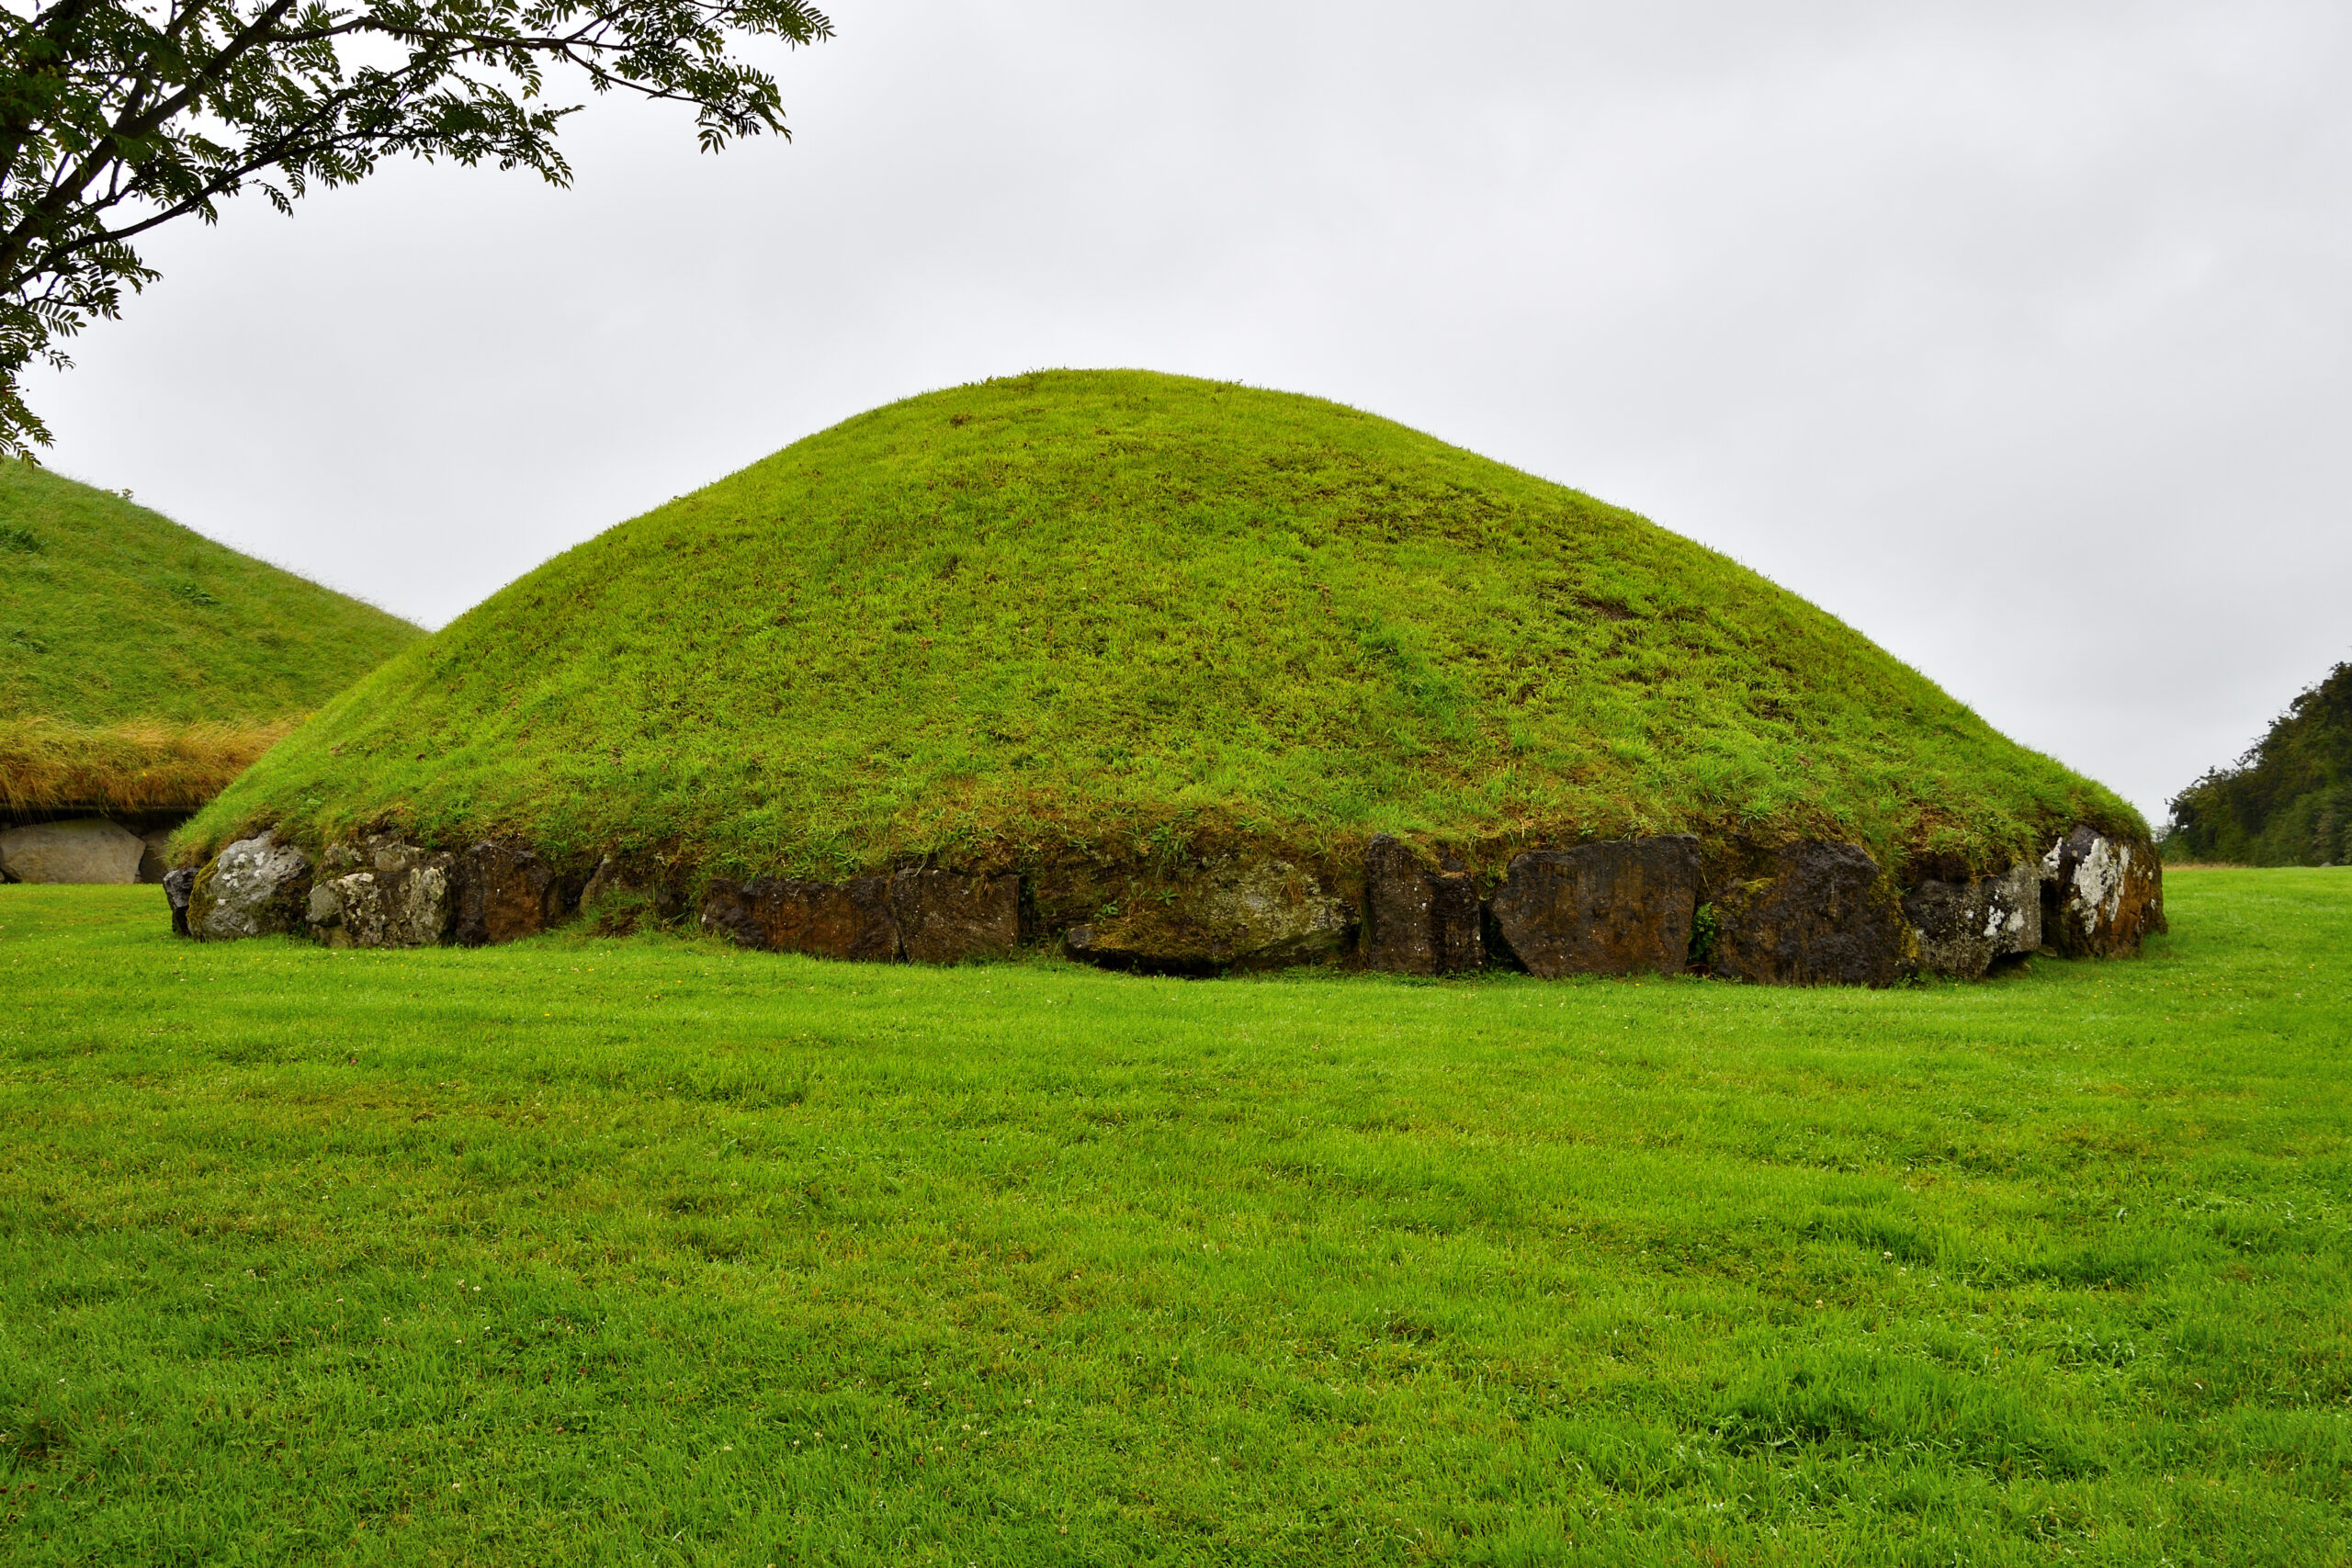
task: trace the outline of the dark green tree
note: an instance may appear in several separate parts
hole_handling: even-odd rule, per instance
[[[2165,837],[2166,853],[2172,857],[2275,865],[2352,863],[2352,663],[2336,665],[2325,679],[2299,695],[2264,738],[2231,766],[2214,769],[2171,802],[2171,824]]]
[[[0,451],[20,453],[50,437],[21,395],[21,373],[36,360],[66,365],[59,344],[157,277],[133,247],[138,235],[179,218],[216,220],[220,201],[255,185],[280,211],[313,186],[351,185],[392,154],[527,168],[560,186],[571,175],[555,142],[562,118],[577,109],[547,102],[549,73],[568,73],[599,94],[615,90],[693,107],[707,151],[765,130],[788,136],[775,81],[732,52],[743,39],[768,36],[804,45],[831,36],[828,18],[803,0],[374,0],[345,6],[286,0],[52,0],[27,16],[0,10]]]

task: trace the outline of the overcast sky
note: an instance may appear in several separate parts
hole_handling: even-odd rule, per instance
[[[148,243],[165,280],[75,344],[80,368],[31,385],[59,439],[51,462],[234,545],[435,626],[550,554],[876,402],[1035,367],[1140,366],[1314,393],[1354,404],[1641,512],[1814,599],[1934,678],[2007,733],[2114,785],[2154,818],[2179,785],[2247,745],[2293,694],[2352,649],[2352,7],[2327,3],[1476,3],[835,0],[836,40],[775,59],[796,135],[699,155],[687,117],[663,107],[600,103],[567,133],[577,186],[559,193],[525,175],[409,164],[277,218],[256,200]]]

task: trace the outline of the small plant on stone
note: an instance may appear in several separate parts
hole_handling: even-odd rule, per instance
[[[1700,904],[1694,913],[1690,942],[1690,962],[1691,965],[1703,967],[1711,962],[1718,936],[1718,921],[1716,912],[1712,903]]]

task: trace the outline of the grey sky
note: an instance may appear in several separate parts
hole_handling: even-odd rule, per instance
[[[518,175],[407,164],[277,219],[255,202],[152,243],[165,281],[75,345],[81,368],[32,389],[60,437],[53,466],[145,501],[207,533],[436,626],[553,552],[870,405],[940,386],[1044,366],[1143,366],[1316,393],[1363,407],[1634,509],[1741,559],[1857,626],[2014,735],[2118,787],[2155,818],[2169,793],[2246,744],[2296,690],[2352,652],[2352,12],[2339,4],[1475,4],[835,3],[836,41],[776,60],[797,138],[699,156],[684,115],[612,102],[574,121],[571,193]]]

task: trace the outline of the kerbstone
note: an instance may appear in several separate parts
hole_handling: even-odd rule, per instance
[[[655,920],[664,924],[676,922],[689,911],[685,870],[675,864],[606,853],[582,891],[579,903],[582,911],[594,911],[600,930],[616,935],[635,928],[639,910],[650,911]]]
[[[717,876],[709,884],[701,916],[702,928],[751,949],[798,953],[846,961],[891,962],[901,956],[899,928],[892,912],[888,877],[868,876],[836,882],[763,876],[745,885]]]
[[[1927,972],[1971,979],[1982,977],[2000,957],[2036,952],[2042,941],[2041,880],[2037,865],[2021,862],[2001,875],[1960,881],[1928,880],[1904,894],[1903,910],[1918,933],[1920,965]]]
[[[1850,843],[1807,840],[1787,845],[1773,852],[1768,874],[1736,883],[1715,897],[1717,933],[1710,966],[1719,975],[1757,983],[1798,986],[1829,984],[1887,986],[1917,974],[1919,941],[1894,889],[1868,851]]]
[[[190,890],[187,916],[191,933],[201,941],[223,941],[301,931],[312,877],[311,861],[297,847],[280,841],[274,829],[254,837],[232,842],[198,873]]]
[[[166,873],[162,881],[170,911],[174,934],[178,937],[187,938],[192,935],[188,920],[188,910],[197,872],[192,868],[176,868]]]
[[[1572,974],[1680,973],[1686,966],[1703,874],[1697,839],[1678,835],[1588,844],[1566,850],[1528,852],[1516,856],[1488,903],[1500,945],[1531,973],[1548,979]]]
[[[906,869],[890,878],[888,903],[905,957],[911,962],[945,964],[1012,954],[1019,943],[1020,880],[1017,875],[975,876],[937,869]]]
[[[1474,882],[1467,873],[1443,871],[1430,864],[1395,837],[1381,833],[1368,842],[1365,857],[1364,960],[1368,967],[1385,972],[1429,975],[1475,970],[1485,964],[1480,900]]]
[[[2152,843],[2107,837],[2087,826],[2078,826],[2043,856],[2040,867],[2043,942],[2064,955],[2108,957],[2137,953],[2147,935],[2165,931],[2160,859]]]
[[[0,831],[0,864],[15,881],[30,884],[83,884],[124,885],[137,883],[145,846],[138,836],[107,818],[92,818],[32,824]]]
[[[1063,942],[1068,956],[1102,966],[1144,973],[1198,975],[1276,968],[1333,962],[1351,946],[1357,923],[1352,908],[1312,872],[1284,861],[1233,861],[1196,866],[1114,913],[1068,931]]]
[[[356,872],[316,883],[306,900],[306,923],[332,947],[410,948],[440,945],[448,940],[456,916],[451,871],[455,856],[403,845],[379,848],[376,857],[379,869]]]
[[[724,877],[711,879],[700,916],[703,928],[746,947],[865,962],[910,961],[941,965],[1012,954],[1020,941],[1021,881],[1017,875],[972,875],[934,868],[906,868],[888,876],[857,877],[840,883],[766,876],[743,885]]]
[[[527,846],[483,840],[468,848],[457,865],[457,907],[453,938],[459,945],[475,946],[501,943],[541,933],[560,924],[568,911],[561,879],[553,867]]]

